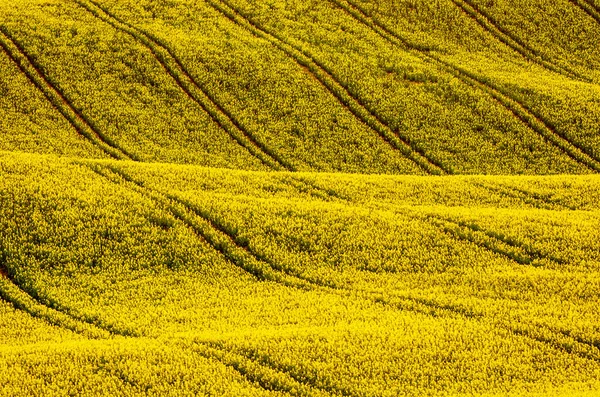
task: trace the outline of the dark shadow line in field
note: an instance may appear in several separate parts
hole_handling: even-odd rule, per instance
[[[137,157],[120,147],[106,136],[84,115],[74,106],[72,102],[42,70],[40,66],[12,36],[4,26],[0,26],[0,46],[12,61],[17,65],[19,69],[28,79],[44,96],[48,101],[69,123],[78,133],[111,157],[118,160],[127,159],[138,161]],[[9,41],[16,49],[21,57],[28,63],[34,72],[30,71],[23,63],[15,52],[10,47],[5,39]]]
[[[596,5],[593,0],[584,0],[592,9],[599,13],[599,20],[600,18],[600,5]]]
[[[598,363],[600,363],[600,356],[597,354],[593,354],[589,352],[584,352],[574,349],[574,345],[569,342],[561,342],[551,338],[531,332],[531,331],[520,328],[504,326],[504,328],[516,336],[522,336],[533,340],[551,347],[555,349],[580,358]],[[580,342],[578,339],[564,333],[553,331],[546,327],[545,328],[555,334],[559,334],[569,338],[574,342],[590,346],[587,342]]]
[[[561,66],[545,57],[537,50],[527,44],[519,37],[503,27],[498,21],[471,0],[450,0],[471,19],[492,35],[496,39],[510,48],[519,54],[525,59],[537,64],[552,72],[574,79],[591,84],[592,80],[576,72],[565,66]]]
[[[558,265],[563,265],[567,263],[565,260],[549,255],[545,254],[539,250],[529,245],[520,242],[510,237],[494,231],[483,228],[478,225],[468,222],[455,220],[447,218],[441,218],[454,223],[461,227],[466,228],[474,232],[480,232],[484,234],[488,237],[495,240],[517,249],[520,249],[527,253],[531,262],[535,259],[547,259]],[[532,263],[523,263],[527,265]]]
[[[208,212],[191,203],[174,195],[162,192],[147,185],[135,179],[125,172],[115,166],[100,166],[115,175],[120,179],[132,184],[140,194],[158,203],[167,205],[170,213],[176,218],[192,229],[195,233],[232,264],[248,273],[258,281],[272,281],[292,288],[304,290],[316,288],[334,288],[334,286],[304,276],[280,265],[253,250],[246,241],[241,239]],[[173,204],[178,205],[204,222],[226,242],[221,242],[212,237],[188,220],[185,214],[178,210],[173,208]],[[234,252],[236,248],[259,264],[259,266],[246,263]],[[88,164],[83,164],[96,173],[112,181],[109,177],[100,170]],[[292,280],[285,280],[286,275]],[[153,195],[161,198],[157,200]]]
[[[507,196],[521,201],[538,209],[551,210],[556,210],[558,206],[560,210],[568,210],[575,211],[577,208],[561,202],[557,200],[553,200],[543,195],[513,186],[501,184],[495,184],[493,185],[475,181],[470,182],[475,186],[482,188],[496,194],[503,196]]]
[[[21,302],[16,298],[12,297],[10,293],[8,293],[1,288],[0,289],[0,300],[4,301],[9,304],[15,309],[23,312],[35,319],[40,320],[52,326],[55,326],[81,335],[88,336],[86,333],[76,327],[65,324],[61,321],[40,313],[30,308],[25,304]]]
[[[482,313],[478,313],[468,308],[458,305],[440,303],[430,299],[408,296],[393,296],[393,298],[423,306],[425,308],[418,308],[387,300],[370,291],[348,289],[334,284],[328,285],[321,283],[319,286],[343,292],[347,294],[357,293],[363,295],[362,297],[380,304],[397,309],[415,312],[435,317],[439,317],[439,311],[453,313],[468,319],[477,319],[482,320],[488,316]],[[480,232],[495,240],[526,252],[533,256],[528,258],[517,257],[512,253],[503,251],[489,245],[480,243],[473,239],[465,238],[467,242],[473,243],[487,250],[505,257],[522,265],[530,265],[534,258],[538,259],[545,258],[560,264],[564,263],[563,260],[545,255],[531,247],[525,247],[514,240],[465,222],[439,217],[438,219],[452,223],[459,227],[463,227],[473,231]],[[551,339],[543,338],[535,335],[530,331],[517,331],[515,327],[502,324],[503,328],[516,335],[527,337],[535,341],[549,345],[553,348],[593,360],[599,360],[586,353],[573,351],[567,344],[562,344]],[[561,333],[581,344],[592,346],[598,348],[598,343],[590,342],[581,338],[577,338],[563,331],[548,329],[555,334]],[[334,197],[351,202],[351,200],[339,194],[333,189],[318,188],[324,191],[333,192]],[[456,238],[461,238],[452,230],[451,235]],[[422,221],[422,218],[414,217]]]
[[[395,303],[380,297],[366,297],[383,305],[405,311],[409,311],[416,312],[434,317],[438,317],[440,311],[456,314],[469,319],[483,319],[488,316],[482,313],[478,313],[468,308],[459,305],[445,304],[429,299],[407,296],[395,296],[393,297],[407,302],[411,302],[423,306],[428,309],[409,307],[403,304]],[[464,222],[458,222],[451,219],[442,219],[461,227],[466,227],[473,231],[484,232],[491,238],[499,240],[501,242],[523,250],[526,252],[533,252],[533,256],[540,259],[545,258],[559,264],[565,264],[564,260],[545,255],[531,247],[525,247],[511,239],[500,236],[496,232],[484,231],[478,226],[474,226]],[[571,347],[567,344],[562,344],[553,340],[533,335],[530,331],[519,331],[515,328],[511,326],[502,325],[503,328],[516,335],[523,336],[543,344],[549,345],[554,348],[559,350],[578,355],[583,358],[598,361],[598,358],[585,352],[573,352]],[[554,333],[555,335],[560,334],[564,335],[583,345],[586,345],[600,350],[600,342],[596,341],[590,341],[583,338],[574,336],[568,331],[552,329],[546,326],[545,328]],[[506,252],[499,252],[495,249],[487,245],[480,244],[472,239],[466,239],[467,242],[473,243],[485,249],[517,262],[518,264],[529,265],[532,258],[526,259],[521,261],[516,260],[513,254]],[[347,292],[360,292],[375,295],[367,291],[358,291],[345,289],[341,288]],[[334,196],[349,202],[353,201],[339,194]],[[451,235],[456,238],[460,238],[453,231]],[[329,189],[319,188],[336,193],[334,189]],[[413,215],[408,215],[422,221],[423,220]],[[364,270],[371,271],[370,269],[362,269]]]
[[[472,243],[494,253],[505,257],[522,265],[531,265],[534,259],[547,259],[559,265],[563,265],[567,261],[544,254],[533,247],[524,245],[513,239],[495,232],[487,230],[477,225],[467,222],[459,221],[446,217],[430,214],[426,215],[426,220],[412,214],[404,213],[409,217],[426,222],[440,228],[445,232],[456,238]],[[479,241],[464,234],[458,233],[454,230],[446,228],[442,225],[429,221],[432,217],[440,221],[450,223],[460,228],[467,229],[471,232],[482,233],[489,238],[499,243],[505,244],[513,248],[522,250],[527,254],[526,258]],[[322,199],[322,195],[326,194],[333,198],[349,203],[353,200],[339,193],[334,189],[326,188],[314,184],[310,185],[320,193],[312,196]],[[488,185],[473,184],[488,189]],[[496,191],[491,186],[489,190]],[[362,270],[373,271],[370,269],[364,269]],[[527,194],[523,190],[522,194]]]
[[[147,186],[142,182],[136,180],[128,174],[114,166],[100,166],[113,173],[121,179],[134,185],[142,195],[156,201],[150,194],[154,194],[163,197],[162,201],[176,203],[182,206],[209,224],[211,228],[225,236],[229,242],[252,257],[256,261],[267,265],[271,270],[298,280],[300,284],[283,281],[274,275],[253,272],[241,261],[235,258],[231,258],[231,254],[225,251],[228,247],[208,237],[210,241],[204,238],[205,233],[201,233],[201,237],[233,264],[251,274],[259,281],[273,281],[281,283],[285,286],[300,289],[324,288],[326,290],[354,294],[358,293],[369,299],[378,303],[385,303],[385,300],[381,300],[376,294],[369,291],[348,289],[340,286],[335,283],[309,278],[275,263],[268,258],[252,249],[247,242],[239,239],[236,234],[232,232],[208,213],[193,205],[173,195],[166,194]],[[436,309],[452,310],[450,306],[440,306],[431,301],[410,297],[397,297],[400,299],[414,302],[432,307]],[[194,230],[198,229],[181,214],[169,210],[175,217]],[[83,164],[94,172],[112,181],[108,175],[88,164]],[[464,310],[455,309],[460,313],[465,314]]]
[[[279,181],[291,187],[301,193],[306,193],[315,198],[316,199],[330,202],[335,200],[344,201],[350,201],[334,190],[324,188],[305,178],[294,175],[290,175],[289,177],[280,178]]]
[[[265,354],[261,354],[258,350],[243,347],[233,348],[227,347],[223,342],[207,342],[195,341],[218,350],[225,351],[233,355],[238,355],[258,365],[286,375],[307,388],[320,391],[329,395],[342,396],[357,396],[357,394],[347,389],[332,385],[322,386],[317,384],[317,379],[303,375],[298,374],[296,366],[284,365],[278,363],[272,358]]]
[[[430,213],[423,216],[414,215],[403,212],[404,214],[429,223],[437,227],[458,239],[470,242],[489,251],[505,257],[521,265],[539,266],[534,263],[535,260],[546,259],[560,266],[566,264],[566,261],[543,253],[537,249],[529,245],[524,244],[510,237],[494,231],[488,230],[474,223],[458,220],[452,218]],[[478,233],[482,234],[497,244],[504,244],[515,249],[523,251],[524,255],[508,251],[486,242],[482,241],[478,241],[475,237],[471,236],[472,233]],[[451,229],[437,222],[446,222],[454,225],[461,230],[459,231]],[[431,219],[435,220],[432,223]]]
[[[292,369],[283,367],[275,362],[269,357],[258,358],[246,349],[233,349],[220,342],[216,342],[195,340],[194,343],[218,351],[224,355],[232,355],[232,359],[226,359],[226,358],[210,352],[197,353],[206,355],[207,357],[216,359],[225,365],[231,367],[251,382],[255,382],[261,385],[265,390],[278,391],[295,396],[305,396],[312,391],[323,392],[329,395],[334,395],[355,396],[351,392],[334,387],[326,387],[315,385],[311,381],[296,374]],[[240,361],[246,360],[255,365],[275,372],[281,374],[290,379],[292,383],[297,383],[300,387],[288,385],[282,385],[280,381],[274,381],[266,375],[256,374]]]
[[[261,270],[250,267],[240,261],[231,255],[225,247],[187,219],[184,214],[177,210],[172,208],[166,197],[162,197],[162,200],[157,199],[148,192],[149,189],[142,183],[133,179],[131,177],[115,167],[103,166],[101,165],[81,164],[90,170],[113,183],[117,184],[122,183],[121,180],[134,185],[134,190],[143,196],[158,204],[167,204],[165,209],[174,217],[183,223],[192,230],[197,237],[209,244],[209,246],[222,255],[227,261],[243,271],[255,279],[260,281],[264,281],[269,279],[268,275],[264,274]],[[110,175],[104,172],[113,173],[119,180],[115,181]]]
[[[197,349],[191,350],[197,354],[210,360],[215,360],[227,367],[231,368],[239,374],[251,384],[257,386],[263,390],[283,393],[286,395],[299,396],[303,396],[303,394],[298,394],[293,388],[282,385],[280,381],[274,381],[266,376],[254,373],[241,363],[239,359],[235,360],[229,360],[213,352],[196,348]],[[204,347],[204,349],[210,349],[219,350],[204,343],[196,342]]]
[[[377,114],[367,107],[361,99],[355,95],[326,67],[305,50],[287,41],[277,34],[267,30],[245,15],[225,0],[205,0],[210,6],[235,24],[247,30],[255,36],[268,41],[310,74],[314,78],[345,108],[361,122],[372,130],[382,139],[393,148],[397,150],[428,174],[453,174],[452,170],[430,156],[407,137],[394,130]]]
[[[576,6],[599,24],[600,24],[600,8],[589,1],[585,0],[567,0],[572,4]]]
[[[452,63],[448,62],[410,42],[399,34],[368,14],[364,9],[349,0],[328,0],[359,22],[368,27],[381,37],[394,45],[407,49],[419,54],[422,59],[431,61],[440,68],[450,73],[466,84],[476,88],[488,94],[515,117],[549,143],[561,151],[572,160],[597,173],[600,172],[600,160],[588,149],[571,140],[564,134],[560,132],[542,116],[536,113],[528,106],[517,99],[505,90],[500,88],[488,80]]]
[[[317,191],[327,196],[331,199],[335,199],[346,202],[350,202],[351,200],[350,198],[341,193],[336,190],[331,188],[323,187],[314,182],[302,177],[298,176],[292,176],[292,178],[299,182],[304,184]]]
[[[174,81],[181,90],[194,102],[223,130],[239,145],[245,149],[265,165],[275,170],[285,169],[294,172],[295,167],[261,142],[228,111],[215,98],[188,70],[180,59],[166,43],[153,35],[117,17],[97,3],[91,0],[74,0],[81,6],[97,18],[118,30],[127,34],[146,47],[161,66]],[[171,66],[169,60],[176,66]],[[192,91],[198,91],[199,95]]]
[[[128,375],[120,368],[111,368],[103,364],[98,364],[95,369],[97,371],[102,371],[117,378],[122,384],[130,387],[134,389],[142,391],[147,394],[152,387],[152,384],[142,383],[137,380],[133,379]]]
[[[574,335],[573,331],[562,329],[557,330],[547,327],[551,331],[560,333],[567,337],[573,339],[579,343],[587,346],[593,349],[598,353],[600,353],[600,340],[596,338],[596,339],[591,340],[588,338],[583,337],[579,335]]]
[[[18,281],[18,280],[6,266],[6,254],[3,249],[0,253],[0,277],[4,278],[20,291],[27,296],[33,301],[49,310],[59,313],[65,316],[75,323],[84,323],[92,326],[113,336],[135,336],[132,331],[119,329],[111,325],[107,326],[96,321],[91,320],[81,316],[73,315],[69,309],[52,300],[50,301],[39,296],[38,292],[30,288],[28,288]],[[75,325],[64,324],[65,322],[39,312],[31,308],[25,303],[21,302],[18,298],[14,297],[9,293],[0,288],[0,298],[10,304],[16,309],[24,312],[34,318],[42,320],[50,324],[82,335],[86,337],[97,339],[102,337],[95,335],[89,333],[91,332],[80,328]]]

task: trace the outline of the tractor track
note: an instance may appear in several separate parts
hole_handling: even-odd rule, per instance
[[[249,153],[271,169],[294,171],[295,167],[261,142],[218,102],[215,97],[198,81],[194,78],[171,48],[162,40],[147,32],[130,24],[114,15],[93,0],[72,0],[97,18],[108,24],[117,30],[127,34],[146,47],[157,61],[183,92],[205,112],[209,115],[212,120],[234,140],[237,144],[246,149]]]
[[[256,384],[264,390],[279,392],[298,397],[315,395],[322,396],[340,395],[353,396],[344,390],[345,393],[341,393],[337,388],[317,386],[313,384],[308,380],[296,374],[288,369],[276,364],[272,359],[258,359],[251,354],[245,351],[241,352],[227,347],[222,342],[213,342],[196,340],[194,344],[202,346],[202,349],[196,348],[192,350],[197,354],[209,359],[215,359],[228,367],[232,368],[250,382]],[[277,380],[271,379],[269,375],[258,373],[251,367],[257,367],[264,371],[274,373]],[[280,381],[283,376],[284,382]]]
[[[466,84],[482,91],[489,95],[538,135],[557,148],[574,161],[586,167],[596,173],[600,173],[600,160],[588,149],[572,141],[564,134],[555,129],[545,118],[537,114],[529,107],[514,97],[509,93],[486,79],[444,60],[428,51],[419,48],[375,18],[371,17],[363,8],[348,0],[328,0],[343,11],[390,43],[406,50],[450,73]]]
[[[443,174],[454,174],[452,170],[430,156],[412,142],[406,137],[391,129],[387,122],[370,109],[341,82],[325,65],[314,58],[309,52],[298,46],[288,42],[278,34],[268,30],[243,14],[226,0],[206,0],[209,5],[232,22],[248,31],[257,37],[266,40],[280,50],[316,79],[325,88],[349,111],[361,122],[378,134],[382,139],[428,174],[438,175]]]
[[[599,24],[600,24],[600,7],[594,5],[591,1],[587,0],[567,0],[572,4],[580,9]]]
[[[122,148],[108,138],[84,115],[75,107],[73,103],[66,95],[43,71],[40,65],[25,51],[24,47],[17,42],[5,26],[0,26],[0,46],[12,61],[17,65],[19,69],[30,81],[45,97],[48,101],[71,125],[78,133],[111,157],[118,160],[139,160],[136,156]]]
[[[455,5],[465,13],[468,17],[479,25],[498,40],[519,54],[525,59],[537,64],[552,72],[562,75],[569,78],[589,83],[593,81],[592,80],[566,67],[554,63],[545,57],[538,51],[530,46],[517,36],[501,26],[493,17],[484,11],[476,4],[471,0],[451,0]]]
[[[106,325],[97,320],[87,318],[83,316],[73,314],[70,309],[64,307],[54,300],[49,300],[41,297],[36,291],[24,286],[11,272],[6,265],[6,254],[3,250],[0,256],[0,299],[12,305],[15,309],[26,313],[32,317],[43,321],[51,325],[71,331],[92,339],[104,339],[116,336],[135,336],[134,331],[120,329],[112,325]]]
[[[230,232],[225,225],[219,222],[207,212],[177,197],[160,192],[148,186],[115,167],[103,167],[104,171],[86,164],[82,164],[115,183],[127,182],[134,190],[160,204],[171,206],[176,204],[183,208],[185,212],[203,220],[208,228],[221,237],[215,238],[205,231],[198,233],[199,228],[182,211],[170,209],[171,214],[191,228],[236,267],[241,268],[259,281],[273,281],[286,287],[309,291],[314,290],[333,293],[345,298],[354,297],[371,301],[393,309],[412,312],[436,317],[446,315],[482,321],[490,316],[459,305],[442,303],[429,299],[403,295],[392,295],[386,298],[377,292],[361,289],[352,289],[340,286],[335,283],[305,277],[274,262],[251,249],[247,242],[241,242],[234,233]],[[500,327],[513,334],[579,357],[600,363],[600,349],[580,338],[581,342],[574,337],[547,327],[541,327],[530,324],[508,320],[493,320],[492,324]],[[118,178],[117,180],[103,172],[107,171]],[[244,260],[255,262],[249,266]]]

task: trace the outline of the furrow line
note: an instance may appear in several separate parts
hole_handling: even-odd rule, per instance
[[[230,263],[248,273],[259,281],[272,281],[288,287],[305,290],[310,290],[316,288],[334,288],[334,286],[304,276],[294,271],[284,267],[256,252],[249,246],[247,241],[241,239],[232,231],[209,212],[175,195],[162,192],[157,189],[152,188],[137,180],[118,168],[110,165],[97,168],[88,164],[81,164],[115,183],[125,181],[138,193],[165,207],[176,218],[192,229],[199,237],[205,241],[225,258]],[[102,171],[107,171],[117,177],[117,181]]]
[[[120,183],[124,181],[130,184],[133,190],[157,203],[166,206],[170,213],[189,227],[201,238],[206,241],[236,267],[240,267],[259,281],[272,281],[277,282],[287,287],[305,290],[311,290],[318,289],[340,294],[345,297],[357,294],[374,302],[387,304],[385,300],[380,297],[378,293],[372,291],[351,289],[337,285],[335,282],[326,282],[305,277],[276,263],[251,249],[247,241],[242,241],[222,224],[215,220],[211,214],[173,195],[169,195],[147,186],[116,167],[99,165],[95,167],[90,163],[79,163],[114,183]],[[453,310],[450,306],[441,305],[417,298],[397,296],[398,299],[436,309]],[[198,226],[185,212],[190,213],[203,220],[204,225]],[[234,246],[245,253],[241,255],[234,253],[230,246]],[[174,208],[173,203],[181,206],[183,210]],[[249,260],[255,264],[249,265],[243,261]],[[103,171],[113,174],[117,180],[109,175]],[[459,314],[464,315],[466,311],[458,311]],[[397,303],[391,306],[398,307]]]
[[[451,313],[469,319],[476,319],[483,320],[487,315],[475,312],[471,309],[458,305],[440,303],[430,299],[420,298],[411,296],[397,295],[392,296],[392,301],[379,296],[376,292],[365,290],[351,290],[343,287],[335,286],[335,292],[340,291],[349,294],[364,294],[365,298],[390,307],[405,311],[410,311],[432,316],[437,318],[441,312]],[[465,240],[523,265],[530,265],[534,258],[545,258],[561,264],[565,261],[545,255],[530,247],[525,247],[507,238],[500,236],[496,233],[487,231],[464,222],[459,222],[441,217],[439,220],[451,223],[458,227],[466,228],[474,232],[484,233],[488,237],[497,241],[522,250],[533,257],[523,258],[507,251],[503,251],[488,244],[483,244],[472,238],[464,238]],[[573,348],[569,342],[561,343],[551,339],[541,337],[530,329],[536,325],[520,324],[527,328],[515,328],[509,321],[509,324],[500,324],[503,328],[516,335],[520,335],[560,350],[575,354],[583,358],[598,361],[597,357],[586,352],[573,353]],[[546,329],[556,336],[560,334],[566,336],[580,344],[595,347],[600,350],[600,344],[584,340],[583,338],[577,338],[563,331],[559,332],[546,326]],[[321,191],[333,191],[333,196],[350,203],[351,199],[339,195],[335,190],[318,187]],[[462,238],[455,231],[451,231],[451,235],[456,238]],[[393,299],[398,299],[407,303],[393,302]],[[432,223],[427,219],[421,219],[427,222]],[[440,227],[439,222],[433,224]],[[413,213],[407,216],[415,217]]]
[[[600,15],[600,5],[596,5],[593,0],[584,0],[592,9],[599,13],[598,15]]]
[[[316,386],[287,370],[264,360],[254,358],[249,354],[236,351],[226,347],[222,343],[196,340],[195,343],[204,347],[205,351],[200,351],[196,350],[196,352],[208,358],[212,358],[216,359],[225,365],[231,367],[251,382],[256,383],[266,390],[282,392],[294,396],[332,396],[331,392],[325,388]],[[259,373],[252,369],[253,365],[266,373]],[[274,374],[277,380],[271,379],[268,373]],[[284,382],[280,381],[283,376]]]
[[[223,238],[212,231],[212,227],[206,222],[196,222],[188,215],[186,210],[175,206],[168,197],[152,189],[147,188],[144,184],[132,178],[128,175],[115,167],[82,163],[80,164],[84,166],[113,183],[118,184],[127,184],[129,188],[163,207],[175,218],[182,222],[188,227],[202,240],[206,242],[215,250],[223,256],[228,262],[242,270],[254,278],[260,281],[272,280],[274,277],[269,271],[262,266],[250,265],[244,263],[243,258],[230,250]]]
[[[593,350],[597,353],[600,353],[600,339],[597,338],[593,339],[586,338],[579,335],[574,335],[572,331],[568,330],[560,329],[559,330],[549,327],[545,327],[553,332],[557,332],[575,340],[579,343],[587,346]]]
[[[595,20],[600,25],[600,8],[587,0],[567,0],[576,6],[586,13],[590,17]]]
[[[12,61],[16,64],[19,69],[28,79],[44,96],[48,101],[69,123],[78,133],[111,157],[118,160],[133,160],[138,161],[138,158],[117,145],[99,131],[88,118],[78,111],[74,105],[50,78],[43,72],[41,67],[37,63],[13,37],[5,26],[0,26],[0,46]]]
[[[366,11],[349,0],[328,0],[358,21],[368,27],[380,36],[395,45],[410,51],[422,59],[432,62],[442,69],[447,71],[465,83],[482,91],[489,95],[538,135],[557,148],[574,161],[595,172],[600,173],[600,160],[588,149],[572,141],[564,134],[555,129],[551,124],[525,104],[521,102],[504,89],[499,87],[488,80],[477,75],[459,66],[444,60],[440,57],[419,48],[375,18],[370,17]]]
[[[102,364],[97,365],[97,369],[104,372],[109,375],[113,376],[119,380],[123,385],[128,386],[134,389],[145,390],[146,395],[153,385],[148,384],[144,384],[128,376],[122,369],[118,368],[110,368],[106,365]]]
[[[494,232],[488,231],[476,225],[431,213],[419,214],[409,210],[396,210],[396,213],[409,217],[434,226],[453,238],[474,244],[490,252],[504,257],[521,265],[531,265],[536,266],[533,259],[540,259],[545,257],[541,253]],[[525,253],[514,252],[506,248],[506,246],[521,251]]]
[[[298,46],[290,43],[276,33],[269,31],[242,13],[228,2],[224,0],[206,0],[213,8],[234,23],[250,32],[257,37],[266,40],[292,59],[301,67],[309,73],[318,81],[348,110],[361,122],[376,133],[393,148],[397,150],[427,173],[435,175],[454,173],[451,169],[437,161],[399,132],[394,132],[384,120],[366,106],[357,96],[353,95],[345,85],[330,71],[305,50]]]
[[[550,210],[556,210],[557,207],[566,210],[577,210],[577,208],[563,203],[556,200],[552,200],[542,195],[529,191],[512,186],[502,185],[491,185],[475,181],[472,184],[497,194],[511,197],[519,200],[531,205],[536,208]]]
[[[563,265],[567,263],[565,260],[548,255],[533,247],[519,242],[509,237],[503,235],[496,232],[487,230],[482,228],[477,225],[467,222],[461,221],[457,221],[447,218],[440,217],[440,219],[444,219],[447,221],[452,222],[461,227],[466,228],[473,232],[482,233],[488,237],[502,243],[517,249],[523,250],[528,256],[531,261],[535,259],[546,259],[551,261],[558,265]],[[532,263],[524,263],[528,265]]]
[[[316,191],[321,195],[325,196],[329,198],[329,200],[336,199],[341,201],[350,202],[351,199],[340,193],[335,190],[336,189],[325,188],[311,181],[299,176],[292,176],[292,179]]]
[[[174,52],[165,42],[115,16],[95,2],[90,0],[72,0],[96,17],[116,29],[129,35],[148,49],[160,65],[175,82],[180,89],[206,113],[223,130],[239,145],[268,167],[274,170],[285,170],[294,171],[295,167],[261,142],[230,113],[215,98],[198,80],[194,78]]]
[[[477,225],[468,222],[457,220],[439,215],[429,213],[424,216],[418,216],[416,217],[434,224],[449,233],[462,240],[469,241],[479,246],[497,254],[504,256],[522,265],[527,265],[540,266],[533,263],[535,260],[546,259],[551,261],[558,265],[566,264],[564,260],[547,255],[531,246],[525,245],[501,234],[484,229]],[[509,251],[505,249],[498,247],[498,244],[507,246],[524,252],[524,254]],[[479,241],[476,237],[477,234],[482,235],[492,241]],[[456,230],[448,227],[443,223],[448,223],[462,230]]]
[[[115,335],[114,330],[105,328],[85,321],[72,315],[64,310],[60,310],[47,303],[36,294],[25,288],[12,276],[10,271],[6,268],[6,253],[3,251],[0,255],[0,299],[12,305],[15,309],[23,312],[34,318],[41,320],[51,325],[71,331],[92,339],[105,339]]]
[[[321,188],[315,184],[302,178],[291,176],[287,178],[278,179],[283,183],[293,188],[297,191],[303,193],[307,193],[313,197],[317,199],[327,201],[331,201],[335,199],[340,199],[333,194],[331,192]]]
[[[544,335],[537,330],[533,331],[531,328],[527,328],[511,326],[507,326],[501,325],[507,330],[518,336],[523,336],[556,349],[581,358],[598,363],[600,363],[600,356],[597,351],[590,351],[589,347],[586,343],[582,343],[577,339],[563,333],[559,333],[546,327],[547,331],[552,333],[554,335],[550,337]],[[585,350],[581,350],[581,345],[586,346]]]
[[[442,317],[441,314],[446,313],[453,315],[458,315],[468,320],[473,319],[501,328],[517,336],[524,337],[533,341],[550,347],[555,350],[561,351],[580,358],[598,363],[600,363],[600,349],[595,345],[591,345],[597,349],[590,349],[590,342],[586,341],[581,338],[576,338],[564,332],[559,332],[547,326],[538,326],[520,321],[515,322],[514,319],[501,319],[497,320],[484,313],[474,311],[471,309],[460,306],[447,304],[443,304],[427,299],[410,297],[409,300],[428,308],[428,310],[412,307],[408,308],[402,304],[396,304],[392,301],[381,299],[380,302],[386,306],[395,307],[400,310],[408,310],[420,313],[434,317]],[[395,298],[407,300],[407,297],[395,296]]]
[[[412,218],[418,219],[434,225],[456,238],[470,242],[487,250],[505,257],[522,265],[531,265],[535,259],[547,259],[560,265],[565,264],[564,260],[550,256],[544,254],[530,246],[526,246],[511,239],[494,232],[483,229],[481,227],[464,222],[454,220],[446,217],[430,214],[423,216],[418,216],[414,214],[403,211],[402,213]],[[350,203],[352,200],[340,194],[333,189],[327,189],[314,184],[308,186],[316,191],[315,192],[309,191],[310,194],[317,198],[328,200],[335,199]],[[496,244],[506,245],[518,250],[525,252],[525,256],[499,248]],[[494,243],[479,241],[470,234],[479,233],[496,242]],[[450,223],[457,228],[463,229],[463,232],[457,232],[457,230],[450,228],[440,222]],[[500,190],[481,184],[474,185],[496,192]],[[290,186],[298,188],[295,184],[289,183]],[[437,221],[432,222],[430,218],[434,218]],[[523,198],[513,194],[513,197]],[[464,229],[467,229],[467,233],[464,233]]]
[[[592,82],[590,79],[564,66],[558,65],[547,59],[536,50],[527,44],[517,36],[501,26],[493,17],[484,11],[476,4],[471,0],[450,0],[469,17],[498,40],[515,51],[526,59],[539,65],[555,73],[571,78],[585,82]]]

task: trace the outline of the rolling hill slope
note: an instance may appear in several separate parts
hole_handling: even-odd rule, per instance
[[[420,0],[247,1],[243,0],[0,0],[0,396],[54,395],[411,396],[594,396],[600,394],[600,177],[600,4],[595,0]]]

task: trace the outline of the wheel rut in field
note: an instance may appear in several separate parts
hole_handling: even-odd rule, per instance
[[[368,14],[363,8],[348,0],[327,0],[392,44],[413,53],[422,59],[431,62],[441,69],[450,73],[466,84],[482,91],[493,98],[516,118],[546,141],[561,151],[572,160],[597,173],[600,173],[600,159],[588,149],[578,144],[559,131],[543,117],[535,112],[528,106],[517,99],[506,90],[499,87],[487,79],[470,72],[463,68],[444,60],[430,51],[426,51],[411,43],[399,34]]]
[[[530,46],[515,34],[502,27],[500,23],[471,0],[451,0],[455,6],[462,10],[467,16],[492,35],[496,39],[512,49],[524,58],[545,68],[550,71],[564,76],[569,78],[591,83],[592,80],[576,72],[565,66],[562,66],[545,57],[538,51]]]
[[[565,264],[564,260],[545,254],[533,247],[522,243],[508,236],[484,228],[474,223],[454,219],[450,217],[430,213],[424,216],[432,221],[430,222],[458,238],[462,240],[468,241],[499,255],[504,256],[513,261],[521,265],[530,265],[537,266],[535,263],[536,260],[546,259],[559,266]],[[516,252],[508,248],[515,249],[522,252]],[[453,225],[453,228],[448,228],[448,224]]]
[[[116,16],[93,0],[73,0],[79,5],[97,18],[116,29],[129,35],[148,49],[156,60],[184,93],[194,102],[224,131],[239,145],[268,167],[274,170],[282,170],[295,171],[295,166],[283,158],[273,150],[265,145],[235,118],[233,114],[217,101],[216,97],[207,90],[188,70],[180,59],[166,42]]]
[[[534,247],[524,245],[513,239],[485,229],[473,224],[446,217],[438,217],[434,214],[429,214],[425,217],[403,212],[403,214],[441,228],[446,228],[441,222],[449,223],[455,227],[463,229],[462,235],[451,228],[449,233],[452,237],[472,243],[491,252],[504,257],[521,265],[531,265],[535,260],[546,259],[558,265],[565,264],[564,260],[543,253]],[[559,330],[546,326],[541,326],[520,322],[514,323],[510,320],[495,321],[499,326],[515,335],[525,337],[553,348],[589,360],[600,362],[600,342],[572,335],[569,331]],[[490,318],[490,315],[459,305],[438,302],[434,300],[412,296],[394,295],[387,298],[379,297],[370,291],[345,289],[346,292],[364,294],[366,298],[390,307],[437,317],[442,313],[457,315],[466,319],[473,319],[484,321]],[[484,243],[464,233],[464,229],[471,233],[483,234],[492,243]],[[351,199],[335,193],[334,197],[350,203]],[[573,342],[590,348],[585,350],[573,346]],[[506,246],[517,249],[521,252],[507,251]],[[319,187],[324,191],[334,191],[336,190]],[[544,331],[551,334],[550,336],[544,335]],[[431,217],[435,218],[433,223]]]
[[[248,245],[242,241],[223,224],[208,212],[174,195],[162,192],[148,186],[142,182],[135,179],[130,175],[116,167],[96,165],[83,163],[81,164],[101,176],[116,184],[123,184],[128,188],[135,191],[166,209],[170,214],[190,228],[200,238],[207,243],[233,265],[241,269],[259,281],[272,281],[290,287],[302,289],[308,289],[312,288],[314,281],[302,277],[256,253]]]
[[[106,136],[84,115],[75,107],[73,103],[66,95],[43,71],[41,67],[27,52],[21,44],[17,42],[5,26],[0,26],[0,46],[12,61],[16,64],[19,69],[28,79],[44,96],[48,101],[69,123],[77,132],[112,158],[120,160],[139,160],[136,156],[120,147]]]
[[[565,203],[557,199],[553,199],[545,195],[530,191],[522,188],[501,184],[495,184],[473,181],[472,185],[482,188],[495,194],[516,199],[537,209],[552,210],[569,210],[574,211],[579,208]]]
[[[298,375],[292,370],[276,364],[272,359],[263,357],[259,358],[244,350],[233,349],[225,346],[222,342],[216,342],[196,340],[194,343],[203,347],[194,349],[196,353],[208,358],[216,359],[224,365],[232,368],[252,383],[258,384],[262,389],[271,391],[280,392],[294,396],[319,396],[342,395],[351,396],[355,395],[346,390],[342,390],[332,387],[326,387],[315,385],[312,379],[310,380]]]
[[[131,336],[135,334],[133,331],[120,329],[112,325],[107,325],[80,315],[74,315],[70,309],[63,306],[56,302],[40,297],[38,293],[30,287],[24,286],[17,277],[13,276],[6,264],[6,251],[0,252],[0,298],[13,306],[14,308],[51,325],[71,331],[92,339],[104,339],[116,336]]]
[[[406,137],[392,129],[387,122],[366,106],[362,100],[351,92],[327,67],[306,50],[286,40],[281,36],[261,26],[251,18],[243,14],[230,3],[224,0],[207,0],[208,4],[214,9],[235,24],[245,29],[257,37],[268,41],[310,74],[328,91],[336,98],[338,102],[354,115],[359,121],[374,131],[377,135],[428,174],[453,174],[452,170],[429,155]]]
[[[580,9],[599,24],[600,24],[600,7],[595,5],[595,4],[588,0],[567,0],[572,4]]]

